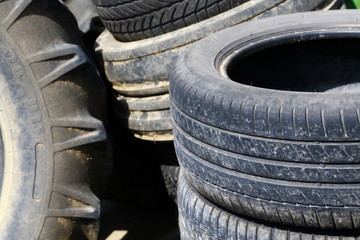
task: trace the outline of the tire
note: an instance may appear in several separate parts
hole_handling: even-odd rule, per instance
[[[104,88],[99,78],[79,44],[80,39],[75,20],[62,4],[56,1],[34,0],[0,1],[0,81],[1,87],[0,110],[1,143],[0,172],[0,223],[1,239],[97,239],[100,204],[96,194],[101,195],[108,167],[106,135],[104,125]]]
[[[357,11],[335,11],[329,12],[307,13],[276,17],[245,24],[215,34],[188,49],[178,60],[170,80],[170,92],[176,150],[180,164],[188,171],[192,184],[207,198],[229,210],[255,218],[272,222],[312,228],[360,229],[359,201],[357,197],[360,192],[358,181],[360,176],[358,156],[359,151],[358,92],[357,84],[351,78],[356,69],[351,69],[352,64],[358,61],[358,57],[352,54],[355,40],[351,40],[359,30]],[[295,64],[305,75],[301,84],[292,78],[291,84],[285,69],[294,70]],[[306,83],[313,78],[317,79],[316,91],[324,91],[321,93],[311,92]],[[326,64],[327,73],[321,70],[323,66],[311,61],[312,57],[316,62]],[[317,74],[330,76],[325,84]],[[344,47],[333,51],[329,50],[334,45]],[[256,69],[246,71],[255,61]],[[297,55],[293,52],[304,54],[311,52],[311,55]],[[318,59],[326,52],[323,62]],[[342,26],[333,27],[335,21]],[[295,58],[286,58],[287,53]],[[300,61],[310,63],[298,65]],[[334,74],[340,69],[341,74]],[[274,76],[271,69],[277,72]]]
[[[159,95],[147,97],[125,97],[118,94],[115,104],[115,110],[117,113],[118,119],[121,124],[131,130],[135,137],[145,140],[156,141],[173,141],[172,132],[172,124],[169,109],[169,97],[167,93],[162,95]]]
[[[196,1],[186,0],[173,0],[164,2],[157,0],[146,1],[142,0],[134,1],[123,1],[117,2],[106,0],[93,0],[97,7],[100,15],[104,24],[115,37],[117,40],[125,42],[139,40],[149,38],[173,31],[193,24],[212,17],[228,10],[242,4],[245,0],[216,0],[210,1],[200,0]]]
[[[160,156],[160,166],[164,181],[169,197],[175,201],[176,201],[177,195],[177,185],[179,177],[180,168],[176,155],[173,142],[169,141],[170,142],[165,142],[162,144],[157,144],[160,151],[159,150]]]
[[[280,0],[272,1],[263,0],[254,2],[250,1],[212,18],[193,25],[161,36],[132,43],[125,43],[116,41],[108,31],[104,32],[97,40],[97,44],[96,51],[103,61],[105,72],[108,79],[113,84],[113,88],[119,95],[124,96],[119,98],[121,107],[116,110],[122,113],[122,123],[128,126],[127,122],[139,122],[133,118],[125,119],[129,116],[132,116],[132,110],[139,110],[139,106],[134,107],[134,99],[143,102],[142,107],[147,104],[151,105],[151,111],[161,112],[164,118],[157,121],[168,123],[169,116],[163,115],[164,111],[168,112],[169,108],[164,109],[164,104],[155,108],[153,101],[154,98],[161,98],[163,102],[168,101],[169,79],[169,73],[179,55],[188,47],[193,43],[208,35],[225,28],[250,20],[275,15],[303,11],[315,10],[319,8],[324,10],[335,6],[339,1],[318,0],[309,2],[303,2],[291,0],[284,1]],[[148,130],[151,134],[149,137],[144,134],[137,134],[138,128],[133,129],[138,136],[152,140],[162,139],[170,141],[171,137],[163,138],[163,132],[158,133]],[[122,110],[123,103],[129,105]],[[117,2],[120,4],[127,2]],[[156,137],[160,134],[160,138]]]
[[[202,22],[198,23],[186,28],[154,38],[133,43],[118,42],[112,36],[109,31],[106,31],[97,38],[96,50],[103,62],[105,72],[115,91],[124,96],[134,96],[132,97],[159,95],[168,92],[168,86],[169,74],[178,56],[188,47],[199,40],[220,30],[251,20],[273,16],[298,12],[329,9],[341,1],[318,0],[307,3],[291,0],[280,0],[272,1],[263,0],[255,2],[249,1],[224,13]]]
[[[211,1],[199,0],[195,2],[188,0],[174,0],[163,2],[157,0],[145,1],[141,0],[135,1],[116,2],[108,0],[93,0],[97,7],[100,16],[105,26],[117,40],[125,42],[135,41],[150,38],[174,31],[208,19],[241,5],[248,0],[213,0]],[[318,8],[322,8],[327,4],[334,1],[322,1],[327,3],[317,3],[321,1],[314,1],[316,3],[307,2],[308,7]],[[292,8],[297,8],[293,4]],[[279,5],[279,10],[283,7]],[[335,1],[338,5],[339,1]]]
[[[119,123],[131,130],[135,137],[145,140],[156,141],[169,141],[173,140],[172,133],[172,123],[169,111],[169,109],[149,111],[142,111],[127,109],[125,105],[120,104],[123,106],[120,106],[115,109]]]
[[[86,34],[90,32],[93,28],[94,23],[100,21],[99,16],[96,9],[91,0],[63,0],[64,3],[69,9],[73,14],[77,20],[78,26],[80,30],[83,34]]]
[[[127,97],[119,95],[117,95],[117,99],[116,97],[118,103],[123,105],[123,108],[127,108],[131,111],[140,111],[144,112],[148,111],[167,110],[170,108],[169,103],[169,96],[168,94],[164,94],[162,95],[158,95],[147,97]]]
[[[173,198],[176,202],[176,191],[178,179],[180,168],[179,166],[168,165],[162,164],[161,166],[161,170],[166,188],[169,195],[172,200]]]
[[[328,230],[312,230],[301,228],[287,228],[282,225],[276,225],[258,221],[240,216],[218,207],[207,200],[198,193],[186,180],[186,174],[180,172],[178,191],[178,199],[179,219],[180,231],[182,240],[188,240],[197,239],[201,240],[220,239],[231,239],[235,240],[240,239],[262,240],[267,239],[271,240],[276,239],[309,239],[313,240],[324,239],[359,239],[359,233],[354,231]]]

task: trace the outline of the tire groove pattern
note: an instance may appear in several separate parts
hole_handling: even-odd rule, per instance
[[[110,32],[120,41],[134,41],[163,34],[201,21],[231,9],[228,4],[227,0],[215,0],[211,1],[203,0],[198,0],[195,2],[192,0],[173,0],[165,3],[160,1],[152,0],[150,1],[140,0],[132,2],[122,2],[111,4],[107,1],[93,0],[97,7],[103,22]],[[232,7],[236,7],[247,1],[245,0],[229,0]],[[199,13],[203,11],[206,13],[206,17],[199,17]],[[143,23],[148,21],[151,23],[147,26]],[[127,26],[123,32],[123,25]],[[227,6],[221,9],[220,5]],[[143,26],[139,28],[136,28],[137,25]]]
[[[259,223],[254,220],[246,219],[240,216],[228,212],[217,207],[200,195],[189,183],[185,173],[181,173],[180,176],[178,192],[179,200],[179,220],[181,231],[182,239],[186,240],[199,239],[225,239],[246,240],[281,239],[320,240],[324,239],[339,240],[344,237],[348,240],[352,240],[359,239],[358,233],[346,231],[312,230],[310,231],[303,228],[286,228],[280,225],[272,225],[263,222]],[[224,221],[220,221],[216,228],[212,227],[209,223],[209,211],[211,216],[215,213],[220,215]],[[189,207],[188,202],[195,198],[199,199],[194,207]],[[196,213],[201,212],[201,214]]]

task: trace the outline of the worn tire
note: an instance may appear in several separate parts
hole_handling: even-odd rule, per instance
[[[358,11],[322,12],[287,15],[245,24],[215,34],[188,49],[179,59],[171,77],[170,91],[176,148],[180,164],[191,173],[191,181],[204,196],[232,211],[267,221],[312,228],[360,228],[359,196],[360,192],[359,138],[360,132],[358,103],[360,98],[351,76],[358,68],[352,68],[360,59],[353,55],[356,39],[351,40],[360,30]],[[294,64],[302,70],[304,78],[299,83],[293,77],[290,85],[285,70],[279,71],[287,61],[286,69],[291,69],[298,56],[303,65]],[[251,56],[260,56],[267,69],[260,60],[251,74],[244,68]],[[317,91],[326,91],[321,93],[309,92],[308,84],[300,84],[313,77],[317,78]],[[316,65],[307,54],[304,59],[290,51],[292,47],[303,54],[311,52],[310,56],[321,64]],[[277,59],[271,54],[272,63],[265,55],[274,47],[278,56],[283,56],[285,60]],[[234,67],[238,77],[232,80],[228,77]],[[323,82],[317,73],[332,77]],[[293,91],[286,90],[289,85],[298,87]],[[303,45],[314,39],[312,47]],[[285,56],[279,49],[282,45],[285,50]],[[317,60],[325,53],[324,61]],[[286,52],[295,58],[286,58]],[[272,75],[271,68],[278,74]],[[340,69],[341,74],[334,74]],[[334,51],[330,48],[335,44]]]
[[[278,0],[270,1],[266,0],[256,1],[257,2],[248,1],[241,5],[226,12],[186,28],[180,29],[171,33],[134,43],[128,43],[120,42],[113,38],[110,32],[106,31],[97,38],[96,50],[103,62],[106,75],[116,91],[123,96],[144,97],[162,94],[168,92],[168,86],[169,74],[178,56],[188,47],[199,40],[220,30],[251,20],[273,16],[298,12],[317,10],[325,10],[334,7],[341,1],[337,0],[316,0],[310,1]]]
[[[120,1],[104,0],[93,0],[96,6],[104,24],[116,39],[123,42],[134,41],[155,37],[205,20],[237,7],[249,0],[214,0],[210,1],[202,0],[193,1],[189,0],[173,0],[165,2],[157,0]],[[310,1],[303,4],[311,6],[314,8],[322,8],[326,5],[325,1]],[[280,3],[279,9],[283,8]]]
[[[12,0],[0,2],[0,83],[1,87],[0,110],[1,143],[0,172],[0,239],[96,239],[97,235],[100,204],[98,197],[94,193],[100,194],[104,187],[104,177],[108,171],[106,135],[103,123],[104,117],[104,88],[96,72],[80,46],[79,34],[75,20],[62,4],[56,1],[36,0]]]
[[[160,160],[160,166],[164,181],[168,194],[172,199],[176,201],[177,190],[177,186],[179,175],[180,168],[176,155],[174,147],[173,141],[168,141],[170,142],[165,142],[161,144],[156,144],[159,146]]]
[[[100,21],[98,13],[94,5],[93,5],[91,0],[62,0],[64,3],[74,15],[77,21],[78,25],[79,28],[82,33],[85,34],[91,31],[94,23]]]
[[[119,104],[123,104],[122,105],[123,108],[127,108],[131,111],[152,111],[163,110],[167,110],[170,108],[169,103],[169,95],[167,94],[161,94],[163,95],[158,95],[147,97],[127,97],[119,95],[118,94],[116,99]]]
[[[110,32],[106,31],[97,39],[97,45],[96,50],[102,60],[107,78],[113,84],[113,88],[119,95],[124,96],[119,98],[120,104],[129,104],[122,113],[122,122],[136,127],[132,123],[139,123],[138,118],[132,117],[126,120],[126,117],[132,116],[132,110],[139,111],[143,111],[145,105],[152,111],[162,112],[163,118],[157,118],[159,123],[163,122],[168,125],[168,116],[163,115],[164,111],[169,112],[163,107],[168,105],[169,73],[179,55],[188,47],[195,42],[206,36],[225,28],[250,20],[277,15],[302,11],[319,10],[317,9],[325,10],[337,6],[338,0],[318,0],[312,1],[276,0],[274,1],[263,0],[259,1],[249,1],[230,10],[206,20],[178,30],[156,37],[136,42],[136,44],[132,42],[128,43],[120,42],[113,38]],[[153,140],[157,140],[157,132],[152,132],[148,139]],[[135,132],[139,130],[140,124],[137,124]],[[128,3],[121,1],[114,4],[121,4]],[[160,139],[167,140],[171,139],[170,135],[169,137]],[[155,104],[154,99],[158,102]],[[118,111],[122,111],[119,107]],[[162,131],[159,135],[163,135]],[[141,134],[139,136],[145,136]]]
[[[211,0],[213,1],[199,0],[195,1],[191,0],[172,0],[168,1],[150,0],[124,1],[98,0],[93,0],[96,6],[104,24],[115,37],[117,40],[126,42],[140,40],[156,36],[179,29],[212,17],[228,10],[242,4],[245,0]]]
[[[168,141],[173,140],[172,133],[172,124],[169,107],[164,109],[156,110],[137,110],[129,109],[130,106],[144,108],[152,108],[151,103],[154,103],[155,106],[160,106],[158,101],[150,101],[148,106],[141,104],[144,102],[136,100],[129,103],[134,105],[128,105],[122,101],[115,103],[115,111],[117,114],[117,118],[119,123],[129,129],[133,133],[135,137],[145,140],[156,141]]]
[[[351,240],[360,239],[358,231],[325,230],[312,230],[301,228],[288,228],[283,225],[272,225],[268,223],[246,218],[227,211],[213,204],[200,195],[187,181],[184,173],[180,172],[178,191],[178,199],[179,219],[180,231],[182,240],[215,240],[220,239],[243,240],[288,239],[312,240],[329,239],[335,240],[346,239]]]
[[[169,98],[168,94],[163,94],[149,97],[128,97],[117,95],[115,107],[119,121],[122,125],[131,130],[136,137],[144,140],[159,141],[168,141],[173,140],[172,133],[172,124],[169,109],[170,109],[169,102]]]

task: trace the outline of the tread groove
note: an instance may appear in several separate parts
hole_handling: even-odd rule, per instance
[[[295,117],[296,115],[295,116],[296,112],[295,114],[296,109],[294,107],[292,110],[292,125],[293,123],[294,136],[297,136],[296,121]]]
[[[254,103],[253,110],[253,125],[254,131],[256,134],[256,109],[257,105],[255,104]]]
[[[282,115],[283,110],[281,106],[279,109],[279,121],[280,127],[281,135],[284,135],[283,126],[282,116],[283,114]]]
[[[10,0],[13,1],[13,6],[12,10],[8,13],[8,15],[1,23],[3,27],[7,30],[13,25],[18,18],[32,2],[32,0]]]
[[[269,106],[271,105],[267,106],[266,111],[266,120],[267,130],[268,134],[271,134],[270,119],[270,110],[271,106]]]
[[[95,208],[97,208],[96,207],[98,203],[97,199],[93,193],[92,194],[91,190],[83,187],[73,186],[63,186],[58,184],[54,184],[53,191],[72,198]]]
[[[346,128],[344,114],[344,110],[342,109],[339,110],[340,120],[341,124],[344,136],[344,137],[348,137],[347,131]]]
[[[62,142],[54,144],[54,148],[55,152],[63,151],[68,149],[73,148],[92,143],[103,141],[106,139],[106,136],[102,130],[95,130],[91,132],[90,132]]]
[[[55,81],[60,77],[71,71],[75,69],[81,65],[86,63],[87,61],[86,57],[79,55],[75,55],[74,58],[62,65],[58,67],[51,72],[47,75],[41,79],[39,79],[39,84],[40,88],[43,88],[47,86]]]
[[[311,136],[310,130],[309,119],[309,110],[307,107],[305,110],[305,120],[307,132],[309,137]]]
[[[324,113],[324,109],[322,109],[320,110],[321,122],[324,134],[325,137],[327,137],[327,134],[325,120]]]

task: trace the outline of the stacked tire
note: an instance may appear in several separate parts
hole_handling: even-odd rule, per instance
[[[169,142],[173,140],[171,116],[169,102],[169,76],[178,56],[195,42],[217,31],[251,20],[290,13],[317,10],[324,10],[341,8],[342,0],[316,0],[308,1],[286,0],[214,0],[210,1],[204,0],[172,0],[168,1],[150,0],[124,1],[102,0],[93,0],[98,10],[100,17],[107,29],[97,40],[96,50],[100,57],[107,77],[113,88],[118,122],[138,138],[156,142],[162,141]],[[177,160],[173,161],[170,166],[166,160],[161,163],[161,168],[167,188],[173,197],[179,170]],[[175,159],[172,155],[168,159]]]
[[[186,48],[202,38],[220,30],[250,20],[277,15],[315,10],[324,10],[340,7],[341,0],[316,0],[310,1],[280,0],[273,1],[265,0],[221,0],[209,1],[201,0],[197,1],[183,0],[160,1],[156,0],[146,1],[142,0],[132,1],[93,0],[97,6],[100,17],[109,31],[104,32],[97,40],[97,51],[104,63],[104,68],[108,79],[112,83],[117,104],[118,120],[138,138],[154,141],[169,141],[173,139],[169,102],[169,74],[177,58]]]
[[[174,125],[174,143],[181,169],[178,198],[182,239],[358,239],[360,235],[360,154],[359,67],[360,63],[359,46],[360,25],[358,11],[331,11],[327,12],[301,13],[271,18],[247,23],[227,29],[202,40],[187,50],[178,60],[170,78],[170,92],[172,116]]]

